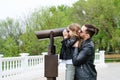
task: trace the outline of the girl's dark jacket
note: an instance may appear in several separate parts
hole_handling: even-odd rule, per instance
[[[87,39],[89,40],[84,41],[81,46],[80,48],[75,47],[73,51],[73,55],[72,58],[73,64],[75,67],[75,79],[73,80],[97,80],[96,77],[97,77],[97,73],[95,67],[94,63],[93,65],[94,61],[94,45],[92,41],[90,40],[92,39]]]
[[[77,41],[77,37],[73,37],[71,38],[67,38],[62,40],[64,41],[61,41],[62,45],[60,52],[60,59],[65,60],[66,60],[72,59],[72,55],[71,51],[72,53],[72,48],[73,44]]]

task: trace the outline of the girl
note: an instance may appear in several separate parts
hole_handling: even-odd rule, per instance
[[[74,67],[72,63],[72,54],[73,48],[72,47],[76,41],[80,41],[79,33],[80,29],[80,25],[76,23],[74,23],[70,25],[67,27],[68,28],[64,30],[63,33],[63,39],[61,43],[62,43],[62,45],[60,53],[60,58],[62,61],[63,62],[66,64],[66,75],[65,80],[74,80]],[[79,45],[80,47],[80,42]]]

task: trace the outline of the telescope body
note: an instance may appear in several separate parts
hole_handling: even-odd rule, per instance
[[[36,35],[38,39],[50,38],[50,45],[48,47],[48,55],[45,55],[44,57],[45,61],[44,65],[45,64],[44,76],[47,77],[47,80],[56,80],[56,77],[58,77],[58,55],[55,55],[56,51],[55,49],[56,49],[54,45],[54,37],[63,36],[63,34],[62,33],[65,28],[57,28],[57,29],[43,30],[35,32]]]
[[[48,30],[43,30],[35,32],[36,35],[38,39],[50,38],[50,33],[52,32],[53,33],[53,37],[63,36],[62,35],[62,33],[65,28],[60,28],[56,29],[52,29]]]

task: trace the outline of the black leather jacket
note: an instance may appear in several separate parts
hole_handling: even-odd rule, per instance
[[[62,40],[64,41],[61,41],[62,45],[60,53],[60,59],[65,60],[66,60],[72,59],[72,55],[71,51],[72,53],[72,48],[73,44],[77,41],[77,37],[72,37],[74,38],[67,38]]]
[[[90,40],[92,39],[87,39],[89,40],[84,41],[82,44],[80,48],[74,48],[73,53],[72,60],[75,67],[75,79],[73,80],[97,80],[96,77],[97,77],[97,73],[95,67],[94,63],[93,65],[94,61],[94,45],[92,41]]]

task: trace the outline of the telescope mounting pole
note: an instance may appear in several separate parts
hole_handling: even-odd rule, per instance
[[[50,43],[48,47],[48,55],[54,55],[56,51],[55,52],[54,40],[54,36],[53,38],[54,32],[52,30],[50,33]]]
[[[58,75],[58,55],[55,55],[56,51],[55,52],[54,39],[54,33],[52,30],[50,33],[50,43],[48,47],[48,55],[45,56],[45,74],[47,78],[47,80],[56,80],[56,78]]]

